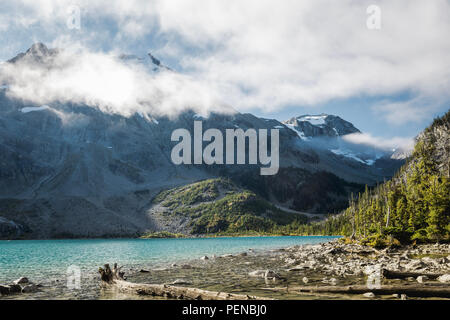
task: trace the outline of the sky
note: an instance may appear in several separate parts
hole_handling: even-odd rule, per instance
[[[112,106],[114,111],[127,115],[141,108],[141,101],[158,97],[161,105],[157,110],[180,112],[187,105],[199,105],[201,110],[230,106],[241,112],[251,112],[258,116],[283,120],[303,114],[336,114],[351,122],[362,131],[379,140],[412,139],[436,117],[450,109],[450,0],[385,0],[381,1],[327,0],[282,0],[147,0],[109,1],[1,0],[0,8],[0,61],[7,60],[39,41],[50,47],[68,48],[78,66],[50,76],[20,71],[21,90],[17,89],[15,93],[43,103],[45,99],[60,99],[62,94],[70,93],[68,98],[98,106]],[[179,74],[149,78],[138,71],[121,67],[110,57],[122,53],[144,56],[148,51]],[[121,77],[108,88],[100,88],[95,81]],[[62,82],[58,87],[53,82]],[[24,83],[32,80],[35,84]]]

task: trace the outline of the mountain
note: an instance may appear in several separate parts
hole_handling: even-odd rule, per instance
[[[391,180],[384,183],[371,190],[367,190],[357,199],[352,199],[349,206],[344,213],[320,223],[311,224],[303,228],[303,232],[319,234],[341,234],[358,238],[364,243],[379,246],[390,244],[417,242],[429,242],[450,241],[450,110],[444,115],[434,120],[432,124],[417,137],[415,147],[411,157],[408,161],[394,176]]]
[[[309,220],[305,215],[285,211],[278,208],[253,192],[238,186],[228,179],[219,178],[206,180],[162,191],[153,200],[154,205],[150,210],[155,219],[156,229],[174,233],[191,234],[197,234],[218,233],[227,234],[253,232],[267,232],[272,233],[289,231],[289,227],[305,223]]]
[[[161,63],[161,61],[155,57],[150,53],[148,53],[147,56],[143,57],[139,57],[135,55],[131,54],[121,54],[118,58],[124,62],[130,64],[134,63],[135,64],[144,65],[148,71],[153,72],[157,72],[163,70],[168,71],[172,71],[170,68]]]
[[[39,42],[32,45],[27,51],[23,53],[19,53],[18,55],[11,59],[6,62],[11,63],[16,63],[20,62],[33,63],[41,63],[50,62],[51,58],[58,54],[58,49],[49,49],[42,43]]]
[[[0,217],[9,234],[0,236],[34,238],[132,236],[155,230],[155,218],[152,213],[153,199],[161,190],[187,185],[200,180],[222,177],[231,179],[236,185],[247,190],[285,210],[325,214],[345,208],[349,194],[363,190],[364,184],[372,185],[391,176],[405,161],[390,158],[392,154],[373,149],[360,150],[360,146],[351,145],[343,140],[346,134],[360,132],[350,123],[334,115],[322,115],[323,125],[309,116],[302,116],[286,123],[237,112],[230,114],[212,113],[205,117],[188,110],[173,118],[140,112],[128,117],[110,113],[82,104],[54,102],[47,105],[38,105],[9,97],[7,82],[0,90]],[[170,141],[174,129],[185,128],[193,135],[194,120],[202,120],[203,129],[216,128],[223,132],[229,128],[280,129],[280,170],[276,176],[263,176],[259,175],[259,165],[173,165],[170,155],[175,142]],[[43,44],[35,44],[30,49],[6,63],[44,63],[50,68],[54,56],[58,54],[58,50],[46,48]],[[145,63],[151,72],[169,72],[154,56],[139,58],[129,55],[118,57],[126,63]]]
[[[289,120],[282,122],[291,128],[299,134],[300,138],[305,139],[310,139],[316,137],[336,137],[354,133],[361,133],[353,124],[335,115],[319,114],[321,115],[303,115],[298,117],[294,117]]]

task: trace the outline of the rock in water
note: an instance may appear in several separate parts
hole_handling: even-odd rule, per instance
[[[29,284],[25,286],[22,289],[22,293],[27,293],[36,292],[38,288],[35,284]]]
[[[264,277],[266,271],[264,270],[257,270],[250,272],[248,275],[252,277]]]
[[[22,277],[18,279],[13,282],[15,284],[22,284],[29,283],[29,279],[25,277]]]
[[[449,283],[450,281],[450,274],[445,274],[437,278],[438,281],[444,283]]]
[[[273,271],[271,270],[266,270],[264,276],[265,279],[280,279],[280,276]]]
[[[371,292],[366,292],[368,293],[364,293],[363,296],[369,298],[374,298],[375,296],[375,294]]]
[[[189,284],[191,283],[187,281],[182,279],[177,279],[170,284],[175,285],[184,285]]]
[[[208,256],[204,256],[199,259],[203,260],[208,260],[209,259]]]
[[[10,289],[10,292],[11,294],[16,293],[21,293],[22,291],[22,287],[18,284],[11,284],[13,285],[9,285]]]
[[[422,283],[427,280],[428,280],[428,277],[426,276],[419,276],[417,277],[417,281],[418,283]]]
[[[10,286],[4,285],[0,285],[0,294],[2,295],[6,295],[10,294]]]

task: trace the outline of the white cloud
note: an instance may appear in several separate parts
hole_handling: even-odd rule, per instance
[[[342,139],[348,142],[356,144],[360,144],[369,146],[381,149],[390,150],[398,148],[402,148],[404,150],[412,150],[414,145],[414,139],[410,138],[399,137],[395,137],[385,138],[375,137],[369,134],[361,133],[355,133],[343,136]]]
[[[419,96],[409,100],[396,102],[387,102],[371,107],[375,112],[383,117],[388,122],[395,125],[401,125],[412,122],[418,123],[431,117],[429,116],[441,107],[443,102],[437,99],[431,99],[423,96]]]
[[[210,111],[231,112],[232,110],[218,103],[213,91],[208,90],[208,85],[194,80],[187,76],[164,70],[153,74],[142,64],[125,63],[112,55],[99,53],[93,53],[84,48],[67,48],[57,55],[49,69],[47,64],[40,64],[25,61],[13,64],[3,64],[0,73],[0,82],[9,84],[7,95],[11,97],[39,104],[50,104],[55,101],[81,103],[96,107],[105,112],[117,113],[127,116],[140,112],[156,115],[163,115],[174,116],[187,108],[191,108],[197,112],[206,114]]]
[[[289,105],[313,105],[337,98],[345,98],[360,95],[389,95],[407,91],[427,99],[448,99],[450,83],[450,2],[445,0],[426,1],[420,0],[376,0],[371,2],[347,0],[312,0],[308,1],[286,0],[281,1],[269,0],[161,0],[97,1],[77,0],[82,12],[82,27],[84,18],[108,19],[116,22],[118,33],[115,39],[139,38],[154,32],[171,40],[158,52],[176,56],[185,72],[221,100],[243,111],[258,108],[264,112],[274,111]],[[5,11],[3,17],[21,16],[24,21],[40,23],[53,32],[67,19],[66,9],[73,1],[26,1],[16,5],[14,1],[6,1],[15,13]],[[371,3],[381,7],[381,30],[368,30],[366,26],[366,9]],[[392,109],[413,108],[411,104],[401,105],[386,105],[376,109],[389,121],[395,123],[398,118],[392,114]],[[89,30],[84,37],[100,36],[100,30]],[[416,120],[416,116],[405,117],[403,123]],[[423,107],[426,113],[434,106],[430,103]],[[68,37],[66,31],[61,31],[61,37]]]

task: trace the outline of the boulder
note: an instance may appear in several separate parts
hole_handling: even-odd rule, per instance
[[[6,285],[0,285],[0,294],[2,295],[6,295],[10,294],[10,286]]]
[[[444,283],[450,283],[450,274],[445,274],[437,278],[438,281]]]
[[[15,284],[22,284],[29,283],[29,279],[25,277],[20,277],[20,278],[12,282]]]
[[[252,277],[264,277],[266,271],[264,270],[257,270],[250,272],[248,275]]]
[[[199,259],[204,260],[208,260],[209,258],[209,257],[205,255],[206,256],[203,256]]]
[[[424,283],[427,279],[428,281],[428,277],[424,275],[425,276],[418,276],[417,278],[417,282],[420,283]]]
[[[279,279],[281,278],[278,274],[271,270],[266,270],[264,276],[265,279]]]
[[[10,293],[12,294],[17,293],[21,293],[22,291],[22,287],[18,284],[13,284],[9,285],[10,289]]]
[[[29,284],[25,286],[22,289],[22,293],[28,293],[35,292],[39,289],[38,288],[35,284]]]
[[[371,292],[367,292],[362,295],[365,297],[370,298],[374,298],[375,296],[375,294]]]
[[[170,284],[175,285],[186,285],[191,283],[183,279],[177,279],[175,280]]]

